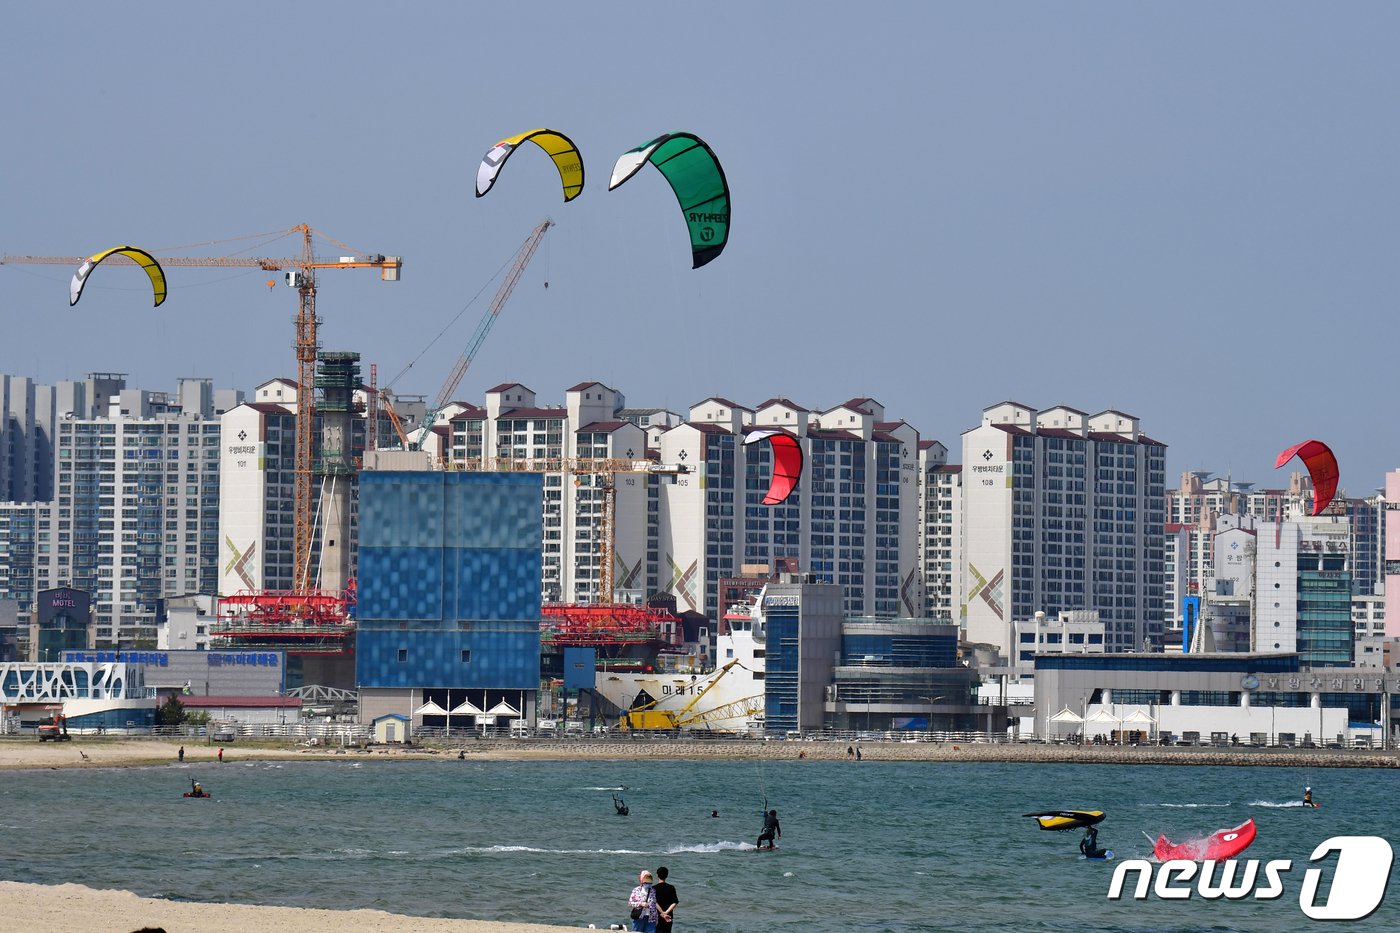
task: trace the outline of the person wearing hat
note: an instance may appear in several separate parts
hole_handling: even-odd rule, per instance
[[[659,915],[655,893],[652,886],[653,878],[651,871],[643,870],[639,876],[639,882],[629,896],[629,906],[631,910],[631,930],[635,933],[655,933]]]

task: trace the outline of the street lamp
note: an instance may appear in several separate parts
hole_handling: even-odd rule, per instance
[[[927,700],[929,704],[929,710],[928,731],[930,734],[934,731],[933,727],[934,717],[934,711],[933,707],[936,702],[947,698],[946,694],[937,696],[921,696],[920,699]]]

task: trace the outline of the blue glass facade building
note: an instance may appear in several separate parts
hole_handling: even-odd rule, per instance
[[[537,690],[539,683],[543,477],[537,473],[489,473],[422,471],[365,471],[360,475],[359,568],[356,680],[360,688]]]

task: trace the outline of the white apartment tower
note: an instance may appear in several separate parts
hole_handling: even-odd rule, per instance
[[[929,440],[920,442],[920,474],[924,480],[921,501],[922,554],[920,559],[924,577],[926,615],[932,620],[961,624],[962,590],[962,464],[947,464],[947,447],[938,441]]]
[[[678,609],[718,618],[718,581],[752,567],[776,568],[781,560],[792,560],[817,581],[843,586],[846,615],[919,618],[926,612],[919,530],[920,493],[918,432],[903,422],[886,422],[882,405],[869,398],[853,399],[825,412],[812,412],[785,399],[770,399],[752,410],[716,396],[692,406],[688,421],[660,435],[660,461],[686,464],[693,472],[661,487],[660,536],[665,591],[675,596]],[[766,443],[744,444],[744,436],[751,427],[779,428],[799,440],[806,462],[801,480],[787,501],[774,507],[761,505],[771,472],[771,456]]]
[[[1103,622],[1108,652],[1139,650],[1150,641],[1160,642],[1163,613],[1163,561],[1165,446],[1141,432],[1136,418],[1111,409],[1092,416],[1064,405],[1042,411],[1009,400],[984,410],[981,424],[963,434],[963,508],[966,635],[969,641],[994,645],[1009,655],[1013,621],[1031,619],[1038,610],[1052,617],[1066,611],[1095,610]]]
[[[126,397],[109,418],[61,420],[56,437],[56,498],[50,571],[54,582],[93,593],[97,642],[130,643],[155,639],[160,598],[214,590],[217,578],[219,495],[219,422],[212,419],[212,410],[184,412],[163,393],[141,393],[139,398]]]

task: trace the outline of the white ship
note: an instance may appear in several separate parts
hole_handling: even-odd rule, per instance
[[[684,670],[653,672],[618,672],[599,668],[595,691],[620,711],[631,711],[632,727],[761,734],[764,726],[766,638],[761,592],[752,604],[739,605],[726,612],[720,634],[716,636],[715,667],[707,672]]]

